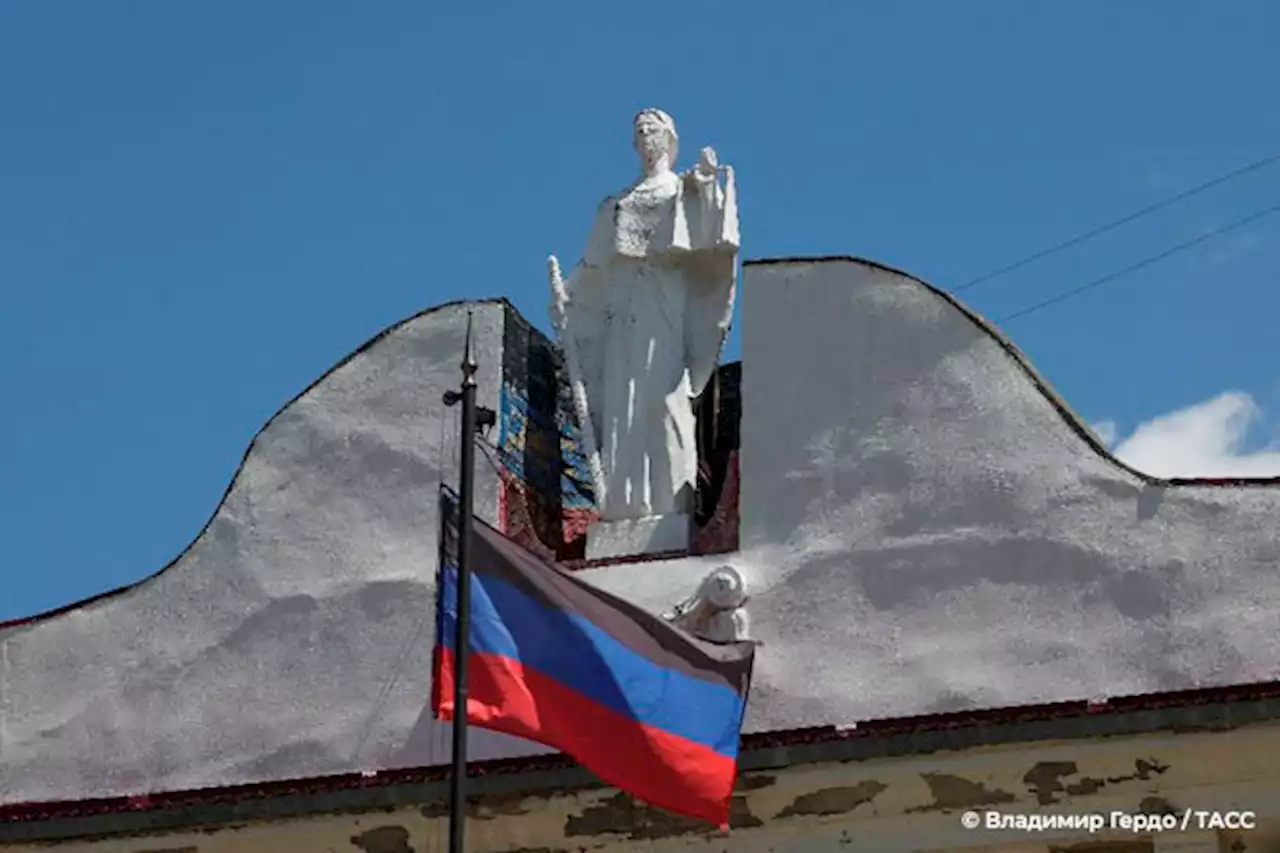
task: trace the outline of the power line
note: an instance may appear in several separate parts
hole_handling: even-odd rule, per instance
[[[1051,247],[1037,252],[1018,261],[973,279],[954,289],[953,293],[960,293],[986,281],[993,279],[1045,257],[1074,246],[1201,192],[1280,160],[1280,152],[1225,174],[1130,214]]]
[[[1280,204],[1277,204],[1175,246],[1161,253],[1144,259],[1124,268],[1093,280],[1006,316],[997,321],[1002,324],[1027,315],[1129,274],[1192,247],[1269,215],[1280,211]]]

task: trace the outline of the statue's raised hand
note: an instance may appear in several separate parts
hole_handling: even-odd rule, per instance
[[[701,149],[698,166],[695,168],[700,177],[709,178],[714,177],[719,167],[718,157],[715,151],[712,147],[708,146]]]

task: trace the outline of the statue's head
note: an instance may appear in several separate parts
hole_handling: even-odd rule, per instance
[[[662,110],[655,108],[647,108],[637,113],[634,123],[634,146],[640,158],[645,174],[651,176],[674,168],[678,152],[678,137],[673,119]]]
[[[740,573],[729,566],[722,566],[714,571],[704,579],[698,595],[718,610],[727,610],[743,606],[747,600],[745,582]]]

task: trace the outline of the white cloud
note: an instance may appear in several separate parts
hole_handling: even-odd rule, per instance
[[[1257,450],[1244,450],[1250,432],[1263,422],[1263,413],[1248,393],[1227,392],[1209,400],[1155,418],[1140,425],[1127,437],[1116,443],[1117,431],[1113,421],[1104,421],[1094,425],[1095,432],[1110,446],[1117,457],[1137,470],[1159,477],[1280,477],[1280,442],[1273,442]]]
[[[1093,425],[1094,431],[1102,442],[1109,447],[1113,446],[1117,437],[1117,426],[1113,420],[1104,420]]]

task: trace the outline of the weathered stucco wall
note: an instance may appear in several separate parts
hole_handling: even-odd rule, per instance
[[[1277,853],[1280,843],[1280,726],[1268,725],[1225,732],[1049,742],[936,753],[928,756],[852,762],[829,761],[747,773],[741,780],[731,830],[724,834],[638,805],[610,788],[485,798],[475,806],[468,824],[468,849],[481,853],[534,853],[729,851],[736,853],[822,853],[853,850],[908,852],[946,850],[1100,853]],[[160,834],[13,846],[14,851],[55,850],[62,853],[248,853],[286,850],[348,853],[440,853],[447,849],[447,820],[440,804],[430,804],[370,811],[216,823]],[[1037,831],[964,828],[961,817],[966,810],[993,811],[1009,818],[1030,815],[1104,815],[1108,825],[1092,833],[1078,828]],[[1174,814],[1180,820],[1185,809],[1242,813],[1244,829],[1220,831],[1196,828],[1137,832],[1121,821],[1112,825],[1112,811],[1128,817]]]
[[[257,436],[221,506],[195,543],[160,575],[119,596],[0,633],[0,802],[63,800],[355,771],[365,768],[448,762],[448,733],[429,719],[428,698],[436,558],[437,491],[442,477],[457,482],[457,410],[442,407],[442,393],[458,386],[467,307],[453,304],[414,317],[371,343],[282,410]],[[474,306],[480,403],[496,410],[504,305],[495,301]],[[477,513],[496,520],[497,481],[490,467],[478,465]],[[477,758],[524,746],[510,738],[479,731],[473,737]]]
[[[753,632],[764,641],[751,697],[748,730],[783,729],[931,712],[1257,681],[1275,677],[1280,664],[1279,487],[1157,486],[1122,468],[1075,430],[1002,343],[972,317],[917,280],[861,261],[747,264],[743,281],[742,552],[727,558],[749,578]],[[0,803],[88,798],[447,762],[448,733],[428,720],[437,484],[456,453],[455,413],[442,410],[439,396],[457,382],[465,308],[448,305],[397,326],[301,396],[262,430],[216,517],[192,548],[162,575],[121,596],[0,634]],[[684,596],[723,556],[588,571],[588,579],[658,610]],[[482,405],[497,406],[503,306],[489,302],[476,308]],[[541,748],[476,731],[474,759]],[[494,519],[497,483],[482,457],[480,511]]]
[[[783,711],[761,708],[762,723],[808,724],[1266,681],[1280,674],[1280,486],[1160,486],[1126,470],[1073,426],[1019,361],[1020,356],[972,315],[914,278],[863,262],[831,260],[750,264],[744,275],[743,326],[742,528],[745,568],[757,581],[751,613],[766,644],[761,673],[770,690],[804,701]]]

